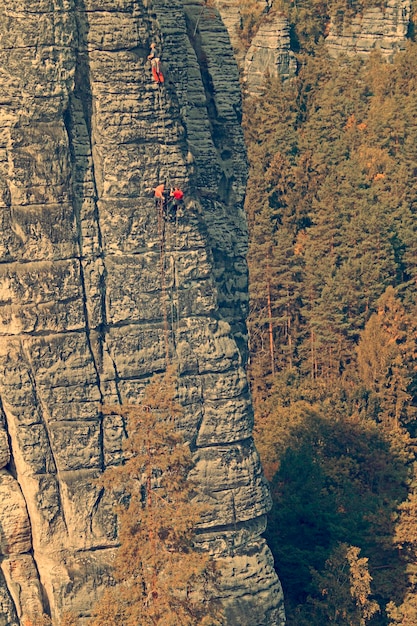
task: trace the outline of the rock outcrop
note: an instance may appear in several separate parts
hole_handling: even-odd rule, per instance
[[[223,592],[229,623],[254,626],[283,624],[282,593],[262,534],[270,498],[251,437],[252,411],[245,373],[246,351],[245,317],[248,303],[246,261],[247,232],[242,204],[248,170],[240,124],[241,105],[237,70],[226,30],[216,13],[199,0],[9,0],[0,7],[1,56],[0,173],[1,230],[0,247],[0,551],[0,624],[15,626],[43,610],[51,614],[54,626],[68,609],[85,620],[109,577],[109,567],[117,545],[117,526],[110,497],[94,482],[106,466],[120,462],[124,427],[120,420],[100,414],[101,403],[137,402],[150,375],[175,360],[180,372],[180,398],[186,410],[188,432],[195,446],[196,468],[202,496],[211,507],[202,541],[224,561]],[[154,205],[153,189],[160,182],[184,188],[186,201],[175,224],[162,225]],[[152,81],[147,55],[152,40],[161,47],[166,82],[162,88]]]
[[[214,0],[228,31],[238,65],[241,69],[243,86],[249,96],[259,96],[264,92],[266,77],[281,77],[285,79],[295,75],[297,67],[296,57],[290,48],[290,28],[288,20],[282,12],[274,9],[271,0],[257,0],[257,5],[262,12],[256,34],[253,38],[247,51],[240,40],[240,30],[242,23],[242,8],[238,0]]]
[[[410,21],[411,0],[388,0],[383,8],[375,7],[365,10],[362,15],[358,15],[339,24],[334,17],[331,22],[328,36],[326,40],[326,45],[330,54],[336,56],[341,53],[352,55],[366,56],[373,50],[377,49],[389,61],[395,53],[405,48]]]
[[[241,41],[240,34],[244,18],[245,11],[242,3],[237,0],[214,0],[215,5],[219,12],[229,34],[230,39],[239,67],[243,67],[246,53],[245,48]],[[261,11],[266,13],[272,4],[272,0],[254,0],[254,5]]]
[[[272,10],[264,17],[245,57],[243,79],[245,88],[250,96],[260,96],[264,91],[267,77],[287,79],[295,75],[297,67],[296,57],[290,48],[290,27],[287,18],[280,12]]]

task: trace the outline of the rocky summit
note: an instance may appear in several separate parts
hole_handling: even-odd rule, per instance
[[[245,371],[247,354],[245,320],[248,304],[246,255],[247,233],[243,207],[247,166],[241,128],[241,104],[238,74],[227,32],[215,9],[198,0],[9,0],[0,6],[0,82],[1,86],[0,141],[1,236],[0,241],[0,546],[0,626],[19,626],[38,613],[49,613],[55,626],[68,610],[86,624],[92,607],[110,578],[110,567],[117,545],[117,525],[112,500],[95,481],[107,466],[120,463],[125,432],[121,418],[101,415],[101,404],[136,403],[151,375],[174,362],[179,372],[179,395],[186,412],[185,428],[193,445],[200,496],[209,506],[201,541],[222,563],[222,593],[229,624],[253,626],[284,624],[281,588],[262,534],[270,498],[251,437],[252,411]],[[182,188],[185,195],[173,220],[165,221],[153,199],[155,186]],[[164,84],[154,81],[148,57],[153,42],[161,57]]]

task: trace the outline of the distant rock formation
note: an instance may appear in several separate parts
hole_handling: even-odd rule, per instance
[[[410,23],[411,0],[388,0],[384,8],[375,7],[365,10],[363,15],[357,15],[352,19],[346,20],[340,25],[334,17],[331,22],[328,36],[326,40],[326,45],[331,55],[336,56],[340,54],[367,56],[371,51],[377,49],[388,60],[392,58],[395,53],[405,48],[407,35]]]
[[[244,12],[241,3],[237,0],[214,0],[215,5],[218,10],[227,29],[237,62],[239,67],[242,68],[244,63],[246,52],[245,46],[242,43],[240,33],[242,26]],[[272,0],[254,0],[255,6],[259,7],[259,11],[267,12],[271,6]]]
[[[245,49],[240,38],[240,31],[242,20],[242,9],[238,0],[214,0],[228,31],[236,59],[241,71],[244,88],[249,95],[258,96],[263,94],[266,76],[288,78],[295,75],[297,66],[294,53],[290,49],[289,23],[283,13],[272,8],[272,2],[267,0],[257,0],[257,4],[263,11],[259,26],[248,50]]]
[[[230,625],[275,626],[284,623],[281,587],[275,573],[271,555],[262,536],[270,498],[251,435],[253,413],[244,369],[247,354],[245,320],[248,304],[246,255],[247,233],[243,205],[247,166],[240,121],[241,107],[238,74],[227,33],[216,12],[199,0],[9,0],[0,6],[0,80],[2,100],[0,119],[0,524],[0,624],[16,626],[42,610],[50,611],[54,626],[68,609],[85,620],[109,577],[109,568],[117,543],[117,525],[111,500],[94,481],[108,464],[120,463],[124,426],[117,418],[103,417],[99,405],[137,401],[151,373],[165,369],[167,360],[176,361],[180,374],[180,399],[186,410],[186,427],[195,448],[196,474],[210,511],[202,541],[223,563],[223,594]],[[186,193],[176,224],[161,225],[153,198],[153,188],[160,183],[179,185]],[[152,40],[160,47],[166,80],[162,88],[153,82],[147,57]]]
[[[290,48],[290,27],[287,19],[282,13],[272,10],[264,17],[245,57],[243,77],[244,87],[250,96],[259,96],[264,92],[266,77],[281,78],[285,79],[295,75],[297,67],[296,57]]]
[[[290,48],[289,22],[283,13],[274,9],[273,2],[258,0],[259,4],[265,6],[265,13],[248,50],[245,51],[239,39],[239,33],[242,11],[239,0],[215,0],[216,5],[228,30],[238,64],[242,71],[243,85],[249,95],[258,96],[263,93],[266,76],[289,78],[295,74],[297,69],[296,57]],[[335,57],[340,54],[367,56],[372,50],[378,49],[387,60],[391,60],[396,52],[405,48],[410,22],[411,0],[388,0],[383,8],[373,7],[353,17],[340,18],[336,15],[330,22],[325,42],[330,54]]]

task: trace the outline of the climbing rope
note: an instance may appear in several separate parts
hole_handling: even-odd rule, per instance
[[[175,303],[173,298],[171,298],[171,320],[173,331],[173,339],[175,343],[175,334],[179,327],[180,318],[179,303],[179,290],[177,270],[178,266],[178,211],[176,211],[175,218],[175,225],[174,252],[173,275],[173,286],[175,290]]]
[[[158,203],[158,229],[160,252],[160,266],[161,286],[162,304],[163,320],[164,334],[165,356],[166,366],[170,365],[169,334],[168,314],[167,305],[167,298],[166,273],[165,269],[166,263],[166,224],[164,210],[164,198],[161,198]],[[160,112],[160,118],[162,125],[162,138],[161,145],[163,149],[163,153],[166,157],[167,149],[167,142],[163,103],[163,96],[161,84],[158,84],[158,97]],[[166,167],[166,158],[165,165]]]
[[[161,85],[159,82],[158,87],[158,98],[160,113],[160,119],[162,123],[162,139],[161,144],[163,147],[163,153],[166,157],[167,153],[167,134],[166,130],[164,110],[163,101],[163,90]],[[165,164],[166,167],[166,161]]]
[[[154,511],[155,513],[154,494],[152,483],[153,472],[152,461],[152,447],[149,420],[145,420],[145,452],[146,456],[145,475],[146,505],[148,516],[148,538],[151,549],[151,566],[152,568],[150,588],[147,601],[154,599],[158,596],[157,587],[158,583],[157,579],[156,556],[156,549],[157,545],[156,541],[155,522]],[[151,408],[147,406],[143,408],[147,414],[151,414]]]
[[[176,340],[176,332],[179,327],[180,316],[179,309],[179,295],[177,270],[178,248],[178,219],[177,210],[175,211],[174,232],[174,248],[170,244],[169,237],[171,228],[166,228],[165,202],[165,198],[160,198],[157,203],[158,217],[158,232],[160,253],[159,257],[160,267],[163,322],[164,332],[165,358],[167,368],[170,364],[170,339],[175,352]],[[160,147],[160,161],[164,164],[165,168],[164,174],[165,178],[164,185],[167,189],[171,189],[170,168],[168,162],[168,146],[163,91],[162,83],[158,83],[157,97],[159,105],[160,117],[162,132],[162,136],[159,143]],[[168,295],[166,273],[167,248],[173,252],[173,262],[172,266],[173,278],[173,284],[169,298]],[[171,324],[168,323],[168,299],[170,303],[171,312],[170,310]]]
[[[162,305],[164,336],[165,356],[166,366],[168,366],[170,362],[169,355],[170,357],[169,344],[169,327],[168,323],[167,300],[166,278],[165,269],[166,256],[165,251],[165,228],[164,205],[164,199],[162,197],[158,203],[158,231],[160,250],[160,254],[159,258],[160,266],[161,286]]]
[[[195,26],[193,33],[193,38],[195,37],[199,26],[199,23],[203,15],[206,8],[210,8],[208,4],[207,0],[203,0],[203,4],[202,5],[201,10],[197,18]],[[211,16],[209,12],[209,16],[215,18],[215,15],[213,11]]]
[[[195,37],[197,32],[200,20],[204,12],[205,7],[205,3],[204,3],[201,8],[201,10],[197,18],[195,26],[193,33],[193,37]]]

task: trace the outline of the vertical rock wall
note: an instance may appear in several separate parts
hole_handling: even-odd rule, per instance
[[[243,14],[241,2],[237,0],[214,0],[214,3],[220,14],[229,35],[231,44],[234,50],[235,57],[238,63],[239,67],[243,65],[245,54],[245,50],[240,39],[240,31],[242,26]],[[261,10],[267,10],[270,3],[269,0],[254,0]]]
[[[0,77],[2,105],[0,113],[0,402],[0,624],[15,626],[42,609],[52,614],[54,626],[68,609],[85,619],[107,579],[117,541],[116,522],[110,501],[94,481],[106,466],[120,461],[124,424],[99,412],[101,403],[136,402],[151,373],[165,369],[167,357],[179,366],[181,402],[185,405],[188,431],[195,446],[196,470],[204,499],[211,505],[202,541],[225,561],[223,590],[229,623],[254,626],[283,624],[282,596],[270,554],[262,537],[269,497],[251,437],[252,413],[244,368],[246,357],[245,315],[247,310],[246,227],[242,206],[247,170],[240,122],[241,106],[237,72],[227,33],[217,15],[198,0],[8,0],[0,6]],[[152,190],[159,182],[183,187],[186,201],[176,223],[166,223],[161,258],[162,228],[155,209]],[[152,40],[160,46],[166,80],[162,88],[153,82],[146,57]]]
[[[242,82],[245,92],[250,96],[259,96],[264,93],[266,80],[270,77],[287,79],[295,75],[297,68],[295,55],[290,48],[290,26],[288,20],[281,11],[274,9],[272,0],[257,0],[258,7],[262,12],[256,32],[247,51],[240,39],[240,34],[242,23],[242,8],[239,0],[214,0],[228,31],[238,65],[242,71]]]
[[[272,10],[263,19],[255,36],[252,41],[245,58],[243,77],[246,89],[249,96],[259,96],[264,94],[267,77],[287,79],[296,75],[297,63],[294,53],[290,50],[290,26],[286,16],[278,11]]]
[[[326,46],[331,56],[336,56],[341,53],[352,55],[367,56],[373,50],[377,49],[389,61],[397,51],[405,49],[407,35],[410,23],[411,0],[388,0],[383,8],[377,7],[368,8],[362,14],[338,24],[337,19],[333,18],[330,24],[329,34],[326,40]]]
[[[290,46],[290,25],[287,18],[279,9],[274,7],[273,1],[258,0],[259,5],[264,7],[264,12],[250,46],[246,53],[239,39],[239,33],[242,17],[242,10],[239,0],[214,0],[227,28],[234,48],[236,59],[242,70],[243,87],[249,96],[261,96],[264,92],[267,76],[275,77],[290,78],[296,74],[297,64],[295,55]],[[368,8],[362,14],[350,15],[338,13],[331,18],[326,35],[326,46],[331,56],[335,57],[341,54],[367,56],[373,50],[378,50],[389,62],[397,52],[405,49],[410,26],[411,0],[387,0],[385,6]]]

